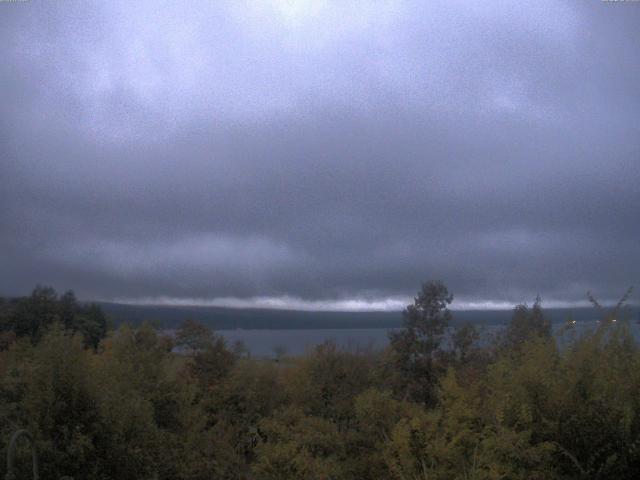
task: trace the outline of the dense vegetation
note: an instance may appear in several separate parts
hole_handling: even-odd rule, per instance
[[[640,351],[617,311],[604,317],[595,331],[578,336],[570,320],[560,338],[554,338],[540,302],[515,308],[510,325],[490,346],[477,346],[477,333],[471,325],[455,329],[452,348],[443,348],[452,296],[441,283],[426,283],[404,314],[404,329],[391,336],[389,348],[383,352],[343,350],[328,342],[302,357],[270,360],[250,359],[240,347],[230,350],[223,340],[198,322],[186,321],[173,340],[147,324],[136,328],[125,326],[109,332],[99,307],[78,305],[71,293],[59,297],[50,289],[36,289],[31,297],[0,303],[0,441],[4,449],[10,434],[20,427],[33,432],[40,455],[42,478],[111,479],[501,479],[636,478],[640,468]],[[20,462],[23,478],[28,478],[26,449]]]

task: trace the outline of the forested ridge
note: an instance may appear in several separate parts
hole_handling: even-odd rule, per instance
[[[612,309],[606,309],[590,296],[601,322],[592,331],[579,334],[570,318],[559,336],[554,336],[540,300],[516,307],[506,328],[490,345],[478,344],[478,331],[471,325],[457,326],[451,338],[453,348],[445,348],[444,337],[453,317],[449,308],[453,297],[441,282],[427,282],[403,313],[403,328],[390,334],[390,345],[385,351],[342,349],[328,341],[301,357],[254,360],[241,345],[226,345],[224,339],[197,321],[186,320],[172,339],[150,325],[109,327],[100,306],[80,304],[70,292],[59,296],[51,289],[38,287],[30,297],[0,301],[0,455],[5,458],[8,439],[15,430],[26,427],[33,435],[39,453],[41,477],[55,479],[66,475],[78,479],[412,479],[632,479],[640,473],[640,353],[623,315],[626,296]],[[28,448],[19,450],[19,478],[30,478]]]

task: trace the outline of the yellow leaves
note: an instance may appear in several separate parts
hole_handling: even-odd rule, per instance
[[[376,362],[385,362],[383,355],[348,353],[328,343],[307,356],[279,364],[243,358],[208,391],[182,381],[180,375],[185,358],[168,353],[157,334],[146,327],[139,330],[125,328],[106,339],[97,354],[83,349],[80,341],[55,331],[36,346],[18,342],[2,355],[7,360],[0,390],[2,412],[26,411],[40,431],[64,436],[64,449],[51,440],[42,446],[62,458],[71,454],[88,466],[95,437],[106,446],[98,476],[86,478],[248,478],[272,480],[317,479],[478,480],[594,477],[623,478],[640,460],[640,353],[625,335],[614,332],[577,339],[570,348],[558,350],[552,341],[534,338],[520,344],[517,352],[501,352],[470,374],[458,363],[438,379],[437,403],[430,409],[389,392],[388,369],[371,374]],[[85,411],[84,420],[74,423],[67,419],[67,412]]]
[[[425,414],[410,419],[404,418],[399,421],[392,430],[389,441],[384,445],[384,455],[390,472],[393,478],[401,479],[410,478],[416,478],[422,473],[423,467],[422,467],[429,455],[428,448],[429,426]]]
[[[400,401],[393,398],[390,392],[373,389],[369,389],[358,396],[355,400],[355,408],[356,416],[360,429],[369,435],[373,435],[378,440],[387,440],[393,427],[402,419],[416,418],[423,414],[423,408],[419,405],[404,401]]]
[[[319,479],[339,478],[339,460],[344,454],[342,442],[335,425],[331,422],[319,418],[305,415],[299,408],[289,408],[278,413],[274,417],[265,420],[259,425],[265,439],[258,447],[258,460],[253,469],[258,478],[269,480],[292,480],[300,478]]]

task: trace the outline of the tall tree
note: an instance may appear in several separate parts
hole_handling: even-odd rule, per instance
[[[522,345],[526,341],[536,337],[545,338],[550,338],[552,334],[550,321],[547,318],[541,305],[541,299],[539,295],[531,308],[524,304],[517,305],[514,310],[511,320],[505,332],[503,340],[503,346],[509,348],[517,348]]]
[[[442,369],[436,362],[436,357],[440,350],[440,346],[452,316],[447,306],[453,301],[453,296],[442,282],[438,281],[425,282],[415,298],[413,304],[408,305],[403,312],[404,322],[404,328],[397,332],[390,333],[390,341],[394,356],[395,365],[405,379],[405,396],[428,405],[434,404],[435,398],[435,388],[438,376]]]

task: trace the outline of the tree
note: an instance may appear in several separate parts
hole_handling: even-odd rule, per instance
[[[101,308],[94,303],[80,309],[73,318],[72,325],[72,331],[82,334],[85,346],[95,349],[103,338],[105,338],[107,333],[107,320]]]
[[[189,353],[193,353],[206,348],[214,341],[214,333],[210,328],[199,322],[187,318],[181,325],[176,334],[175,346]]]
[[[0,424],[9,421],[9,431],[15,431],[18,425],[29,430],[34,436],[40,459],[40,472],[46,478],[59,478],[66,474],[78,478],[95,478],[99,452],[96,446],[103,430],[100,418],[98,399],[90,357],[91,353],[83,348],[80,336],[71,336],[58,323],[51,328],[35,346],[25,341],[10,351],[8,376],[3,379],[0,397],[0,403],[8,407],[6,416]],[[31,478],[26,475],[17,478]]]
[[[107,322],[106,317],[101,308],[96,304],[81,305],[77,301],[73,291],[67,291],[58,299],[58,317],[65,329],[74,333],[79,332],[84,339],[84,345],[93,349],[97,348],[98,344],[107,335]]]
[[[229,374],[236,361],[236,356],[226,347],[226,343],[223,337],[214,336],[211,342],[193,354],[190,362],[187,367],[190,374],[194,378],[204,387],[210,387],[218,382]]]
[[[70,333],[81,333],[84,339],[84,345],[95,349],[107,333],[107,319],[99,305],[93,304],[83,305],[78,302],[73,291],[68,291],[59,297],[54,289],[50,287],[37,286],[30,295],[5,304],[4,309],[0,304],[0,349],[7,348],[13,339],[28,337],[33,344],[38,343],[43,336],[54,323],[60,322],[64,330]]]
[[[448,325],[452,316],[447,306],[453,301],[453,297],[441,281],[425,282],[412,304],[407,306],[403,313],[404,321],[404,329],[390,334],[390,343],[394,354],[395,365],[402,374],[406,383],[405,396],[429,405],[435,401],[435,390],[439,369],[435,360]]]
[[[474,343],[479,339],[480,335],[475,326],[469,323],[467,323],[455,329],[452,335],[452,341],[453,351],[460,363],[464,363],[468,358]]]
[[[305,415],[301,409],[290,407],[261,422],[260,427],[265,440],[257,446],[258,458],[253,468],[256,478],[268,480],[329,479],[346,478],[341,469],[345,457],[344,444],[335,424],[322,418]]]
[[[28,297],[21,298],[17,303],[11,314],[10,324],[17,337],[29,337],[32,343],[37,343],[46,331],[55,321],[60,319],[59,315],[58,300],[57,295],[54,289],[50,287],[37,286]]]
[[[73,291],[69,290],[59,297],[58,302],[58,316],[63,325],[66,330],[73,330],[75,326],[74,323],[75,317],[79,310],[79,306],[75,295]]]
[[[551,324],[545,315],[541,305],[541,299],[538,295],[531,309],[525,304],[516,305],[511,320],[507,328],[502,342],[504,347],[511,349],[517,348],[528,340],[538,337],[545,339],[551,338],[552,333],[551,328]]]
[[[587,294],[588,299],[593,306],[601,312],[603,319],[603,325],[607,325],[616,322],[622,312],[622,310],[627,303],[633,291],[634,286],[630,286],[614,307],[607,311],[595,298],[590,291]]]
[[[317,346],[313,351],[298,362],[287,372],[289,381],[286,390],[291,399],[306,413],[323,417],[335,423],[341,428],[346,428],[355,420],[354,399],[357,395],[371,386],[371,374],[374,364],[369,354],[358,354],[338,347],[335,342],[329,340]]]

